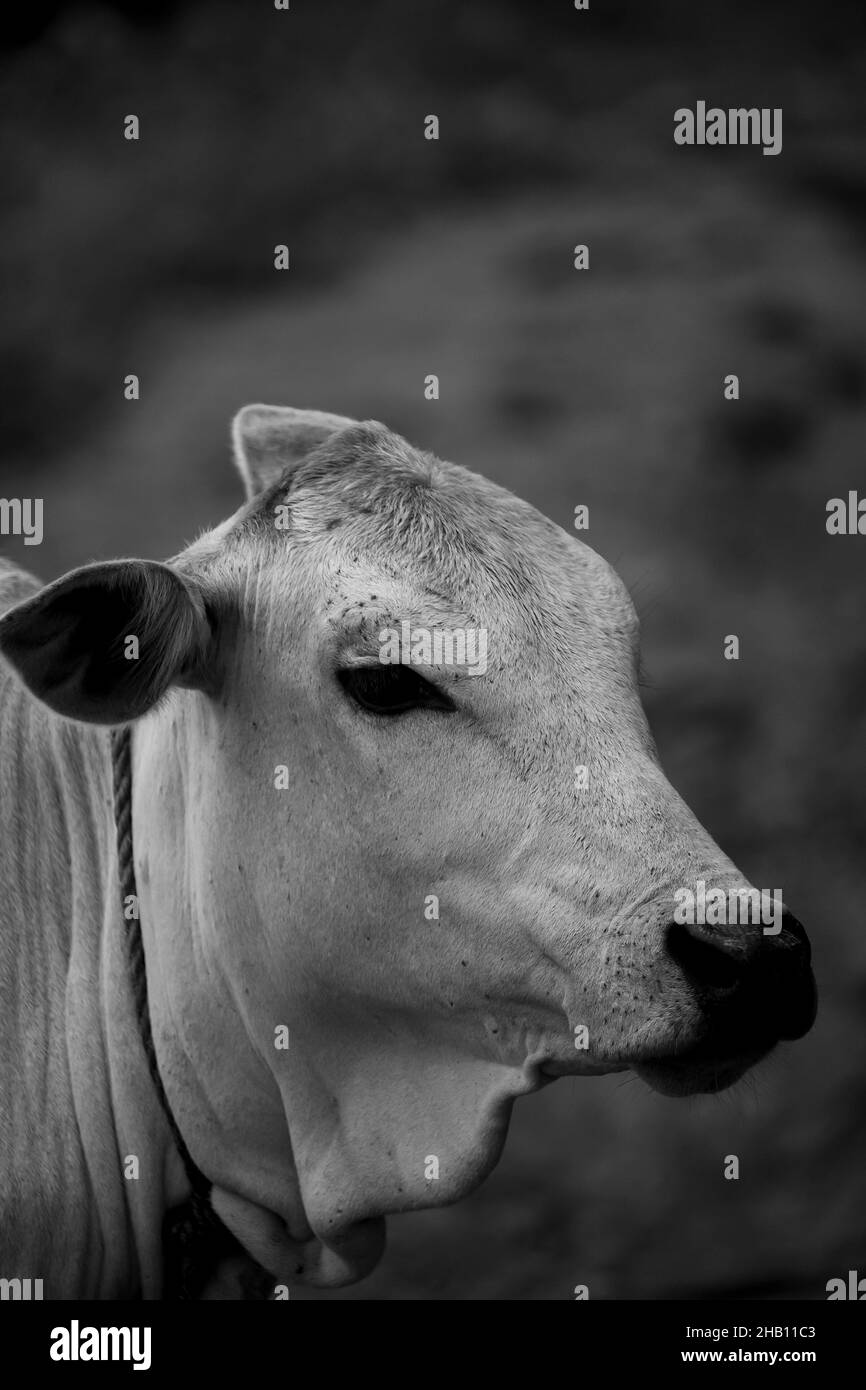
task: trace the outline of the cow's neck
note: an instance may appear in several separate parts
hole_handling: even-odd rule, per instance
[[[299,1138],[309,1152],[309,1128],[317,1135],[334,1122],[331,1083],[317,1078],[319,1047],[301,1048],[301,1070],[309,1074],[316,1107],[307,1104],[307,1090],[284,1096],[264,1058],[274,1045],[273,1021],[299,1017],[289,1000],[262,998],[262,975],[254,956],[268,945],[250,880],[254,866],[236,845],[244,831],[231,793],[240,773],[225,764],[219,709],[195,692],[178,691],[135,727],[133,745],[133,811],[136,868],[154,1039],[168,1101],[194,1161],[211,1183],[213,1208],[247,1253],[282,1286],[299,1279],[334,1284],[366,1273],[378,1259],[385,1235],[379,1219],[324,1243],[314,1232],[304,1202],[289,1117],[300,1117]],[[328,1200],[340,1207],[340,1191]]]
[[[135,1016],[119,913],[108,731],[70,724],[48,713],[4,674],[0,694],[0,755],[3,783],[0,835],[4,928],[0,942],[0,980],[4,1067],[0,1079],[0,1109],[13,1117],[3,1141],[12,1147],[0,1166],[4,1266],[13,1261],[15,1274],[43,1279],[46,1297],[126,1297],[158,1295],[162,1275],[161,1221],[164,1208],[186,1196],[184,1178],[150,1079]]]

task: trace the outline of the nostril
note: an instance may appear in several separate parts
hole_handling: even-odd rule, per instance
[[[670,955],[690,982],[699,987],[720,990],[732,989],[741,978],[742,968],[741,960],[726,952],[724,945],[712,943],[691,933],[688,926],[674,923],[669,926],[667,936],[667,948]]]

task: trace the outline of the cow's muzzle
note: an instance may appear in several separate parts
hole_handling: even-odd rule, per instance
[[[670,924],[667,935],[667,954],[688,982],[700,1013],[696,1029],[669,1055],[643,1060],[636,1069],[654,1088],[668,1094],[689,1094],[699,1091],[722,1091],[780,1042],[799,1038],[809,1031],[816,1017],[817,997],[808,938],[802,924],[785,909],[778,934],[771,935],[694,925]]]

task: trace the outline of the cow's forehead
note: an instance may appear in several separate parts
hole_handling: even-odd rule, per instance
[[[253,544],[267,547],[263,562],[280,567],[281,553],[311,557],[310,571],[339,591],[337,597],[362,603],[375,596],[400,607],[400,594],[419,618],[426,607],[443,622],[450,616],[497,624],[525,638],[551,641],[580,629],[632,640],[636,623],[633,606],[621,579],[600,556],[519,498],[477,474],[416,449],[380,424],[370,422],[343,430],[267,490],[249,510],[244,529]],[[274,524],[281,507],[284,530]]]

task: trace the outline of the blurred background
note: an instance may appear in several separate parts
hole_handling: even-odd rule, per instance
[[[88,560],[125,554],[166,557],[241,503],[228,445],[228,420],[243,403],[260,400],[380,419],[415,442],[512,488],[568,529],[578,502],[590,506],[589,542],[620,569],[642,614],[648,710],[669,778],[752,882],[779,887],[812,936],[821,1001],[817,1027],[723,1097],[670,1101],[621,1076],[560,1083],[517,1104],[503,1161],[483,1188],[455,1208],[391,1220],[389,1252],[371,1279],[343,1293],[292,1292],[299,1299],[570,1299],[579,1282],[596,1298],[825,1298],[826,1280],[866,1266],[866,538],[826,535],[826,500],[866,485],[866,15],[859,4],[595,0],[581,13],[567,0],[291,0],[291,5],[164,2],[160,5],[41,3],[6,34],[0,67],[4,193],[0,215],[0,392],[4,437],[0,494],[46,499],[42,548],[2,537],[2,553],[47,579]],[[676,147],[672,112],[696,104],[784,108],[783,149]],[[722,660],[723,637],[740,635],[740,662]],[[741,400],[723,400],[723,377],[739,374]],[[740,1181],[723,1180],[724,1155],[740,1156]],[[290,246],[291,270],[273,269],[275,244]],[[590,246],[590,270],[573,270],[575,244]],[[426,374],[440,376],[441,400],[424,401]],[[140,117],[140,141],[123,139],[125,115]],[[140,400],[123,399],[126,374],[140,376]],[[439,142],[422,138],[427,114],[440,118]]]

